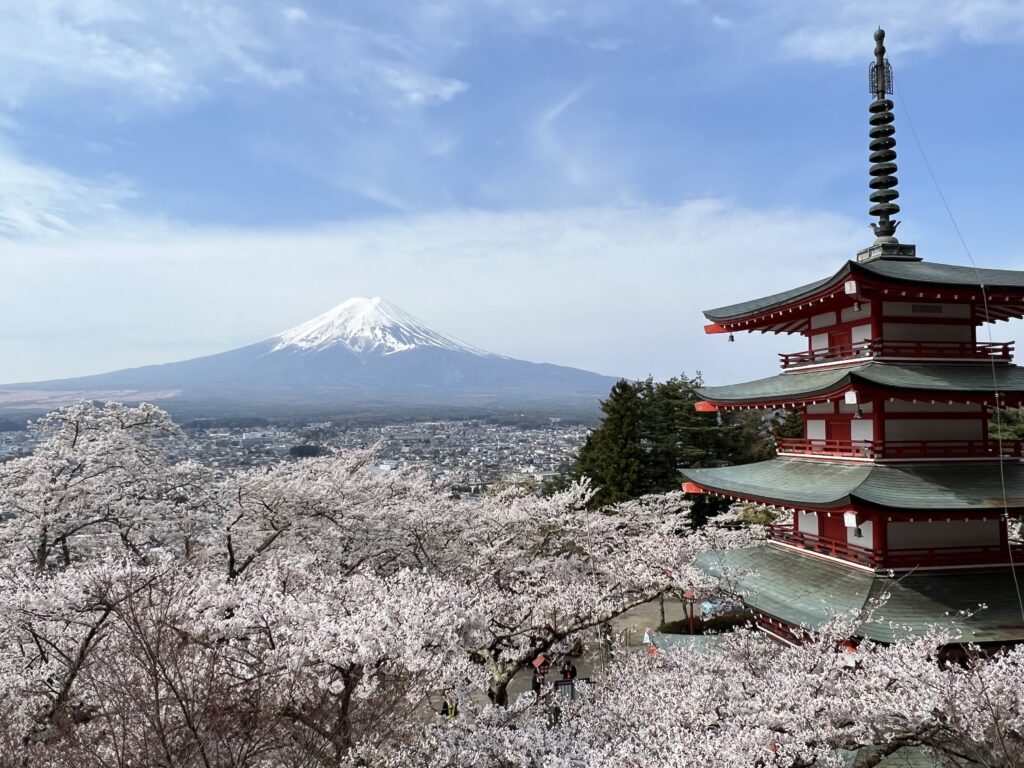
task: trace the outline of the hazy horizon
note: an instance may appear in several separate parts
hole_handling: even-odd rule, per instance
[[[897,87],[896,131],[903,224],[898,235],[929,261],[969,264],[917,147],[907,111],[979,267],[1024,268],[1014,229],[1023,138],[1016,129],[1022,83],[1002,76],[1024,61],[1024,17],[1016,7],[979,2],[821,3],[664,0],[643,8],[615,0],[412,3],[220,3],[199,9],[174,3],[58,2],[11,8],[0,36],[0,60],[9,76],[0,87],[0,254],[6,278],[0,285],[0,383],[44,381],[193,358],[250,344],[297,325],[353,296],[383,296],[438,331],[497,354],[632,378],[702,372],[712,382],[757,378],[776,371],[776,353],[801,347],[800,339],[738,335],[735,345],[703,334],[701,310],[790,288],[831,274],[871,240],[867,211],[867,72],[875,26],[884,25]],[[1017,323],[993,327],[994,339],[1011,339]]]

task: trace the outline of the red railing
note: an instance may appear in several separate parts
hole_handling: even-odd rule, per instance
[[[879,566],[881,558],[878,553],[871,549],[850,544],[846,541],[827,538],[794,530],[791,525],[773,525],[771,529],[770,539],[795,545],[807,550],[873,567]]]
[[[779,454],[794,454],[811,456],[881,460],[963,458],[1024,458],[1024,441],[1016,440],[956,440],[884,441],[833,440],[793,438],[776,438],[776,449]]]
[[[995,343],[902,341],[884,341],[879,338],[846,345],[839,345],[827,348],[779,355],[783,368],[844,361],[870,357],[954,359],[1009,361],[1012,357],[1014,342]]]
[[[880,552],[850,544],[846,541],[832,539],[794,530],[790,525],[777,525],[771,527],[770,539],[794,545],[807,550],[876,568],[939,567],[969,565],[982,565],[1008,562],[1011,547],[1014,561],[1024,561],[1024,544],[1013,542],[1007,545],[906,549],[891,549],[886,552]]]
[[[782,454],[789,453],[805,455],[818,455],[832,457],[857,458],[874,459],[878,457],[882,443],[875,441],[815,439],[793,438],[780,438],[775,439],[777,453]]]

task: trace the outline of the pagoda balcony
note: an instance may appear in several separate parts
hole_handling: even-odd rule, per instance
[[[882,461],[907,461],[924,460],[1019,458],[1024,457],[1024,441],[1017,440],[950,440],[894,441],[836,440],[794,438],[776,438],[776,453],[781,456],[797,456],[832,459],[852,459]]]
[[[846,345],[839,345],[821,349],[779,355],[782,369],[798,368],[807,366],[832,364],[871,358],[942,361],[996,361],[1007,362],[1012,359],[1014,342],[989,343],[985,342],[936,342],[914,341],[885,341],[881,339],[873,339]]]
[[[958,567],[974,565],[984,566],[1011,562],[1011,548],[1013,562],[1024,562],[1024,544],[1012,542],[1007,545],[904,549],[880,551],[854,545],[842,540],[833,539],[794,530],[791,525],[772,525],[770,529],[770,540],[797,547],[801,549],[877,569],[892,568],[896,569]]]
[[[792,525],[771,525],[769,538],[774,541],[795,546],[813,552],[871,567],[880,567],[882,558],[881,554],[872,549],[853,545],[844,540],[831,539],[794,530]]]

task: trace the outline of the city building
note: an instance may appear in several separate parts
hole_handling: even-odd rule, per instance
[[[1020,442],[998,439],[989,428],[999,409],[1024,403],[1024,369],[1011,363],[1013,344],[987,342],[981,330],[998,321],[1024,317],[1024,272],[985,269],[929,262],[895,237],[898,220],[891,69],[885,57],[884,32],[879,28],[870,80],[870,199],[876,240],[832,275],[792,290],[705,312],[708,333],[769,332],[801,335],[806,341],[804,350],[781,355],[781,374],[740,384],[700,388],[698,410],[798,409],[804,417],[804,433],[800,439],[779,439],[775,459],[743,466],[686,470],[685,490],[767,505],[791,513],[793,522],[774,527],[770,541],[754,548],[705,555],[703,565],[718,574],[735,573],[761,628],[791,643],[835,613],[881,606],[863,628],[862,635],[883,643],[939,625],[952,625],[965,642],[994,645],[1024,640],[1024,614],[1015,569],[1024,564],[1024,548],[1014,540],[1024,508],[1024,470]]]

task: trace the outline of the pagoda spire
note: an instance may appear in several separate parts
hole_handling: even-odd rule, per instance
[[[899,223],[891,218],[901,210],[895,201],[899,196],[896,173],[893,102],[888,96],[893,92],[892,68],[885,56],[884,31],[880,26],[874,34],[875,43],[875,61],[869,66],[869,90],[875,98],[869,106],[870,116],[870,186],[872,190],[869,199],[872,204],[869,210],[870,215],[878,217],[879,221],[871,224],[876,236],[876,244],[898,242],[894,236]]]

